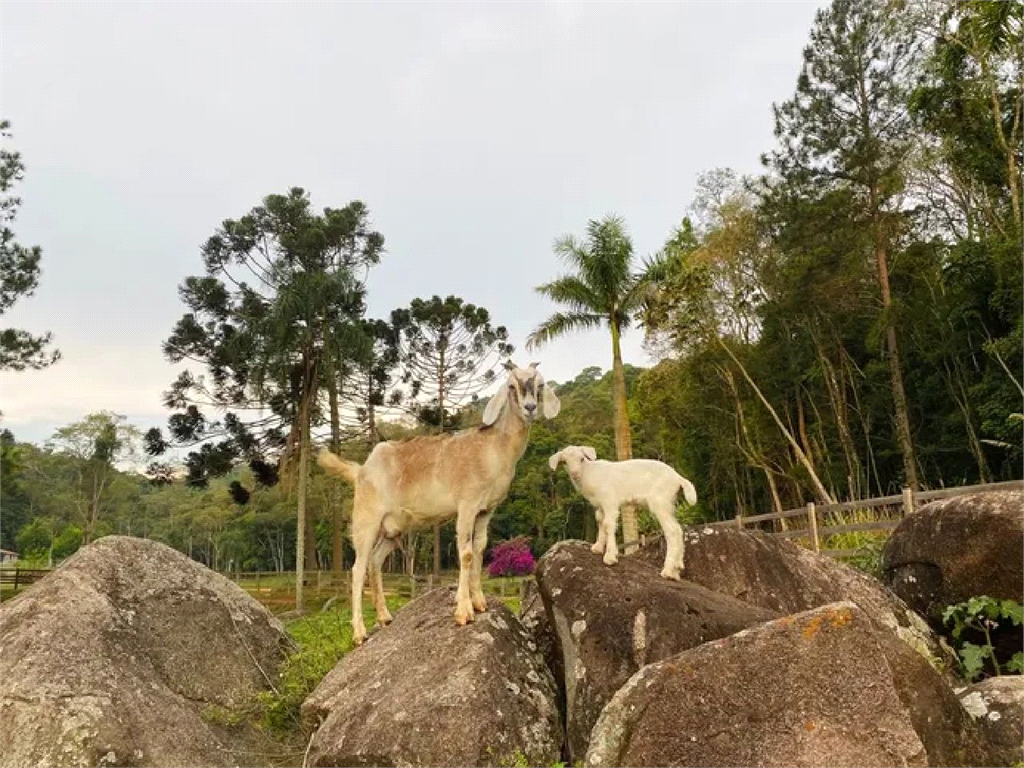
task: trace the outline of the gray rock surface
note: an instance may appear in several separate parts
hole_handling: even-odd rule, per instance
[[[883,581],[912,608],[926,618],[940,634],[950,630],[942,625],[941,616],[946,607],[981,595],[1024,602],[1024,492],[1001,491],[961,496],[926,504],[904,519],[887,540],[882,552]],[[1003,664],[1024,646],[1024,626],[1013,626],[1007,621],[993,635],[997,656]],[[964,637],[976,643],[983,641],[981,637],[967,632]]]
[[[624,558],[614,566],[606,566],[585,542],[567,541],[555,545],[537,563],[536,578],[557,638],[559,671],[564,677],[566,701],[566,736],[571,763],[584,757],[592,728],[605,705],[634,672],[646,664],[668,657],[681,651],[775,618],[776,614],[686,581],[678,582],[660,578],[661,563],[651,565],[635,558]]]
[[[684,578],[741,600],[785,615],[800,612],[834,602],[848,600],[858,605],[878,627],[885,627],[944,671],[951,669],[954,660],[925,621],[897,596],[877,580],[854,568],[780,538],[753,531],[719,527],[706,527],[686,530]],[[653,564],[660,563],[664,556],[664,541],[657,540],[632,556]]]
[[[432,590],[397,611],[393,624],[373,634],[363,646],[346,655],[302,704],[303,723],[314,732],[307,763],[316,766],[508,766],[520,761],[536,766],[550,765],[561,758],[562,737],[555,682],[521,623],[500,601],[490,597],[487,611],[476,615],[475,622],[460,628],[451,618],[455,589]]]
[[[251,743],[251,735],[217,725],[210,712],[238,711],[256,692],[266,689],[292,644],[280,623],[237,585],[161,543],[114,535],[87,545],[51,574],[0,607],[0,766],[233,766],[252,762],[243,752]]]
[[[970,715],[978,724],[996,760],[995,764],[1005,766],[1020,765],[1024,760],[1024,680],[1021,675],[992,677],[958,690],[959,700]]]
[[[789,616],[700,646],[642,668],[615,694],[596,723],[585,762],[586,766],[927,766],[928,756],[897,693],[870,619],[854,603],[844,602]]]

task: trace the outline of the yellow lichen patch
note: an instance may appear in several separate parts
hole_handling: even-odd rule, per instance
[[[844,608],[838,610],[830,611],[829,614],[830,621],[833,628],[839,628],[851,622],[853,618],[852,613],[849,609]]]
[[[815,727],[815,723],[812,721],[806,721],[804,725],[805,728],[808,732],[813,731]]]
[[[803,628],[801,632],[802,636],[805,640],[809,640],[815,636],[821,627],[822,619],[822,615],[814,615]]]

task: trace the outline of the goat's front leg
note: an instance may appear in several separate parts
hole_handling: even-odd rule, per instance
[[[602,507],[604,515],[603,525],[602,529],[605,536],[605,547],[603,561],[606,565],[612,565],[618,562],[616,536],[619,512],[617,504],[603,504]]]
[[[474,506],[464,506],[459,508],[456,524],[456,536],[459,554],[460,570],[456,601],[455,619],[457,624],[463,625],[474,620],[474,611],[470,596],[470,581],[474,557],[473,550],[473,532],[478,509]]]
[[[597,537],[596,541],[591,548],[592,552],[599,554],[605,552],[606,542],[606,533],[603,524],[603,514],[601,508],[595,509],[595,516],[597,524]]]
[[[489,522],[492,513],[489,509],[479,512],[474,522],[473,541],[473,559],[470,584],[470,593],[472,605],[476,612],[483,612],[487,610],[487,601],[482,590],[481,577],[483,556],[486,548]]]

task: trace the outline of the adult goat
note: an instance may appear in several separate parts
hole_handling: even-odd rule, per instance
[[[494,508],[506,497],[517,463],[526,448],[530,426],[540,410],[545,418],[555,418],[561,403],[532,362],[525,370],[508,360],[506,380],[488,402],[483,413],[482,426],[452,433],[377,444],[363,465],[340,458],[327,450],[320,451],[318,464],[355,485],[351,533],[356,556],[352,574],[352,624],[356,645],[367,637],[361,609],[365,575],[369,566],[378,624],[385,625],[392,620],[383,596],[381,565],[404,531],[445,521],[455,516],[460,568],[455,619],[461,626],[474,619],[474,611],[487,610],[480,580],[483,554],[487,543],[487,527]]]

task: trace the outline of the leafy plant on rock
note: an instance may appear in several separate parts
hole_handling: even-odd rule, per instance
[[[986,641],[981,645],[966,641],[961,642],[957,651],[967,680],[976,680],[984,671],[986,659],[990,661],[996,676],[1001,675],[1000,665],[996,658],[991,633],[1004,619],[1019,627],[1024,619],[1024,607],[1014,600],[1001,600],[985,596],[979,596],[948,607],[943,614],[944,623],[952,626],[952,638],[958,641],[965,630],[973,630],[982,634]],[[1003,667],[1003,671],[1020,674],[1024,671],[1024,652],[1018,651]]]

